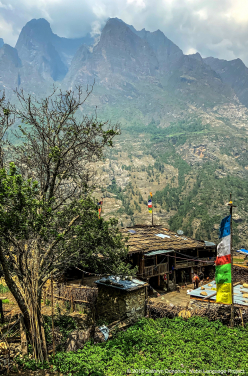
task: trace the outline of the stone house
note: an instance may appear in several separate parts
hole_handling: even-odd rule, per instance
[[[137,279],[125,280],[121,280],[117,277],[111,276],[95,281],[98,287],[97,312],[98,319],[103,319],[109,322],[128,319],[131,321],[136,321],[145,315],[145,303],[147,296],[147,292],[148,284]]]

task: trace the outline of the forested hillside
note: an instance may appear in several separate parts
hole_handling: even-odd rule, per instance
[[[103,163],[98,163],[98,180],[99,190],[96,198],[104,197],[103,215],[107,217],[114,215],[118,217],[120,226],[152,222],[147,209],[148,192],[153,191],[154,223],[163,224],[174,230],[182,229],[186,235],[201,239],[217,241],[219,220],[228,213],[227,204],[231,192],[235,206],[234,215],[234,237],[235,247],[247,247],[248,228],[247,223],[248,200],[246,195],[248,182],[248,156],[247,148],[248,126],[248,111],[246,106],[248,102],[247,69],[240,59],[229,62],[212,58],[202,59],[199,53],[186,55],[159,30],[151,32],[144,29],[140,31],[116,18],[110,18],[96,39],[89,35],[76,39],[62,38],[53,33],[48,22],[44,19],[32,20],[23,27],[15,47],[11,47],[0,40],[0,89],[5,91],[12,103],[18,104],[13,88],[43,98],[50,94],[54,84],[57,89],[72,90],[79,84],[83,90],[94,85],[92,93],[81,108],[81,115],[97,116],[99,120],[109,120],[113,123],[119,123],[122,132]],[[13,127],[19,129],[17,122]]]

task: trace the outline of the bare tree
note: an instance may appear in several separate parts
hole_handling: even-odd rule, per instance
[[[7,132],[12,125],[14,124],[15,118],[13,110],[13,106],[11,106],[10,102],[6,100],[5,92],[3,92],[2,94],[1,92],[0,103],[0,168],[4,168],[5,159],[5,155],[4,150],[8,145]]]
[[[29,94],[26,98],[23,91],[16,92],[20,105],[15,111],[16,119],[20,119],[22,123],[19,127],[22,135],[15,133],[16,137],[23,140],[23,144],[13,147],[16,164],[23,175],[34,177],[39,183],[41,194],[44,200],[49,202],[51,198],[55,198],[54,209],[62,205],[73,197],[79,197],[88,186],[94,174],[92,170],[92,163],[102,158],[104,146],[112,146],[112,138],[121,133],[118,125],[112,126],[107,122],[99,122],[96,115],[91,117],[83,115],[80,111],[93,89],[86,92],[86,97],[83,97],[81,87],[78,87],[76,93],[69,91],[57,93],[55,89],[50,96],[40,101],[36,100]]]

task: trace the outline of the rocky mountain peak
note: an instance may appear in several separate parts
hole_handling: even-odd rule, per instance
[[[23,44],[29,44],[31,40],[35,42],[35,41],[41,43],[41,42],[45,43],[50,42],[51,39],[53,34],[50,26],[49,22],[42,18],[38,19],[33,19],[30,21],[23,27],[16,44],[17,51],[21,49]]]
[[[103,70],[108,69],[115,73],[119,72],[123,75],[127,76],[135,74],[137,80],[137,76],[142,75],[154,75],[156,70],[158,69],[158,62],[153,50],[151,48],[147,42],[138,36],[123,22],[116,18],[110,18],[103,29],[101,35],[99,43],[94,47],[92,56],[95,65],[99,65],[97,69],[101,66]]]
[[[198,52],[194,54],[189,54],[188,56],[194,59],[195,59],[200,62],[203,62],[203,60],[200,54]]]
[[[1,37],[0,39],[0,48],[2,48],[4,44],[4,41]]]

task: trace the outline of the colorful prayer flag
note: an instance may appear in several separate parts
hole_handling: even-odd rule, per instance
[[[216,302],[219,303],[232,304],[232,298],[231,277],[232,279],[231,270],[231,214],[222,220],[220,226],[220,236],[221,240],[217,247],[217,257],[215,262],[216,268],[215,278],[216,282],[217,288]]]
[[[100,220],[101,212],[101,207],[99,207],[98,212],[98,217]]]
[[[103,201],[99,201],[97,205],[102,205],[103,203]]]
[[[148,201],[148,209],[149,213],[152,213],[152,201],[150,198]]]
[[[150,196],[152,197],[152,192],[150,192]]]

